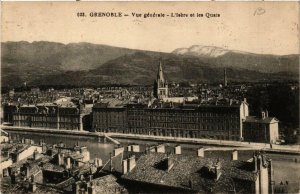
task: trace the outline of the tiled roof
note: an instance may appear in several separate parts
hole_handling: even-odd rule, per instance
[[[42,185],[37,185],[37,189],[36,189],[35,193],[46,194],[61,194],[65,193],[64,191],[54,188],[50,186]]]
[[[217,192],[222,192],[230,190],[229,186],[232,181],[237,179],[243,182],[251,182],[256,180],[256,174],[252,173],[253,168],[250,162],[238,161],[228,161],[220,159],[222,175],[220,177],[218,181],[216,181],[205,174],[203,168],[210,165],[215,162],[216,159],[203,158],[187,155],[173,155],[169,156],[174,160],[174,165],[169,172],[156,166],[167,158],[167,154],[157,153],[149,153],[149,154],[141,156],[137,163],[136,167],[129,173],[121,177],[125,179],[137,181],[158,185],[188,189],[206,192],[210,191]],[[193,186],[190,187],[191,182]]]
[[[108,103],[98,103],[94,104],[93,108],[107,108],[108,107]]]
[[[64,170],[64,168],[60,166],[49,163],[47,163],[43,165],[43,170],[50,171],[59,172],[63,172]]]
[[[112,175],[108,175],[92,180],[93,185],[95,188],[95,193],[111,194],[120,193],[125,190],[123,186],[119,185],[117,182],[117,178]]]
[[[39,164],[30,164],[29,170],[29,174],[31,175],[35,174],[41,170],[41,167],[37,165]]]
[[[71,189],[72,189],[72,184],[74,184],[76,182],[74,178],[72,177],[70,177],[70,178],[64,181],[59,183],[60,184],[56,184],[56,186],[57,188],[66,190],[67,187],[69,191]],[[70,186],[71,188],[69,188]]]
[[[29,193],[28,189],[29,187],[29,183],[26,181],[22,181],[17,184],[10,184],[10,177],[6,177],[1,180],[1,189],[2,193],[11,194],[20,194]],[[49,186],[37,184],[37,188],[35,192],[33,193],[40,194],[63,194],[64,192],[57,189],[52,186]]]

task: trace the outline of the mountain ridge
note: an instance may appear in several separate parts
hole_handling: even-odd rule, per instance
[[[158,61],[162,59],[166,64],[166,73],[173,81],[199,81],[203,80],[207,81],[211,80],[214,81],[222,79],[222,72],[224,68],[232,69],[232,77],[235,77],[233,81],[247,81],[249,76],[253,79],[261,79],[260,76],[264,77],[275,78],[280,80],[297,79],[299,67],[298,65],[299,55],[278,56],[236,53],[229,51],[222,55],[215,57],[211,57],[180,55],[173,53],[168,53],[126,48],[95,44],[85,42],[64,44],[55,42],[41,41],[30,42],[22,41],[20,42],[7,42],[1,44],[2,80],[2,85],[9,85],[13,86],[22,84],[24,82],[38,84],[42,83],[51,85],[51,83],[62,84],[70,83],[73,81],[79,84],[96,84],[101,82],[110,83],[122,82],[130,84],[149,84],[153,81],[151,77],[156,75]],[[60,83],[54,78],[61,75]],[[218,74],[215,79],[214,71]],[[197,50],[197,46],[193,47]]]

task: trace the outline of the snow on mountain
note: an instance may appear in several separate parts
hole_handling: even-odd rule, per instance
[[[210,46],[194,45],[188,48],[181,48],[175,49],[172,53],[181,55],[185,55],[203,57],[218,57],[223,55],[231,51],[229,50],[218,47]]]

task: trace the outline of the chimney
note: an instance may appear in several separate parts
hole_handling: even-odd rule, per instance
[[[173,157],[172,159],[169,155],[167,158],[167,171],[169,172],[174,165]]]
[[[73,193],[75,189],[75,194],[80,194],[80,183],[82,182],[79,181],[75,183],[75,187],[73,191]]]
[[[42,143],[42,152],[45,153],[47,152],[47,147],[45,143]]]
[[[80,180],[83,181],[84,179],[84,175],[82,173],[80,176]]]
[[[140,146],[138,145],[132,145],[132,152],[140,152]]]
[[[221,163],[218,161],[214,166],[214,168],[215,180],[219,180],[220,177],[222,173],[221,172]]]
[[[33,156],[34,160],[37,160],[38,158],[39,151],[38,153],[37,149],[35,149],[33,153]]]
[[[9,172],[8,168],[4,168],[6,169],[3,169],[3,172],[2,177],[8,177],[9,176]]]
[[[58,165],[63,165],[64,164],[64,160],[63,162],[64,158],[64,154],[62,153],[58,153]]]
[[[254,155],[253,158],[254,170],[255,174],[258,170],[257,165],[257,156]]]
[[[197,152],[198,152],[198,157],[204,157],[204,148],[202,147],[203,148],[199,148]]]
[[[128,172],[128,164],[127,159],[126,159],[122,161],[122,173],[125,174]]]
[[[26,177],[29,178],[30,176],[30,168],[29,164],[26,164],[25,167],[26,173]]]
[[[260,153],[257,157],[257,170],[260,171],[263,169],[263,160],[261,155]]]
[[[88,190],[87,194],[96,194],[95,188],[93,184],[90,184],[87,188],[87,192]]]
[[[97,167],[101,167],[102,165],[102,160],[98,158],[95,158],[94,161],[94,165]]]
[[[231,100],[230,98],[230,104],[229,102],[230,106],[231,106],[233,102],[232,98]]]
[[[232,151],[231,158],[233,160],[238,160],[238,151],[236,149]]]
[[[128,172],[132,172],[131,171],[136,165],[136,159],[134,155],[132,156],[128,159],[128,170],[127,168]]]
[[[92,182],[93,178],[93,177],[92,173],[90,176],[89,174],[89,182]]]
[[[87,147],[81,147],[80,149],[80,153],[88,152],[87,151]]]
[[[269,117],[268,112],[268,110],[266,110],[265,115],[267,119]]]
[[[124,152],[124,147],[118,147],[120,148],[115,148],[113,152],[113,156],[116,156]]]
[[[112,172],[113,166],[112,157],[112,153],[110,151],[109,155],[110,153],[110,161],[109,159],[110,165],[110,172]]]
[[[33,194],[36,190],[38,188],[36,187],[36,183],[35,182],[31,182],[30,185],[30,190]]]
[[[150,147],[149,150],[151,152],[156,152],[156,147]]]
[[[178,145],[176,147],[175,145],[174,152],[176,154],[181,154],[181,147],[182,146]]]
[[[165,145],[163,144],[156,146],[156,152],[159,153],[165,153]]]
[[[67,157],[66,167],[67,169],[71,169],[71,158],[69,157]]]
[[[264,119],[265,119],[265,112],[263,110],[261,113],[261,118]]]

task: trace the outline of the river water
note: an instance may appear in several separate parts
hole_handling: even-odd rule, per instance
[[[115,145],[111,143],[99,143],[97,138],[83,136],[83,137],[63,135],[51,134],[46,135],[37,133],[29,132],[10,132],[12,139],[30,138],[37,142],[42,139],[48,144],[53,144],[62,142],[66,144],[67,147],[70,147],[78,143],[81,146],[86,146],[90,152],[91,159],[97,158],[101,158],[104,164],[109,158],[109,154],[114,150]],[[300,155],[278,154],[267,154],[273,161],[274,173],[275,185],[278,185],[281,181],[284,182],[288,181],[289,193],[298,193],[299,184],[300,180]],[[131,140],[117,139],[121,144],[125,146],[131,143],[139,144],[141,146],[141,150],[145,149],[146,145],[153,145],[159,143],[149,141]],[[231,151],[205,151],[205,157],[219,157],[226,158],[230,159],[231,155]],[[187,144],[181,144],[182,150],[182,154],[196,154],[197,148],[199,148],[199,145]],[[238,158],[242,160],[247,160],[251,158],[253,154],[253,151],[238,151]],[[177,144],[171,143],[166,143],[168,151],[168,146],[172,147]],[[205,147],[211,147],[209,146],[202,146]]]

